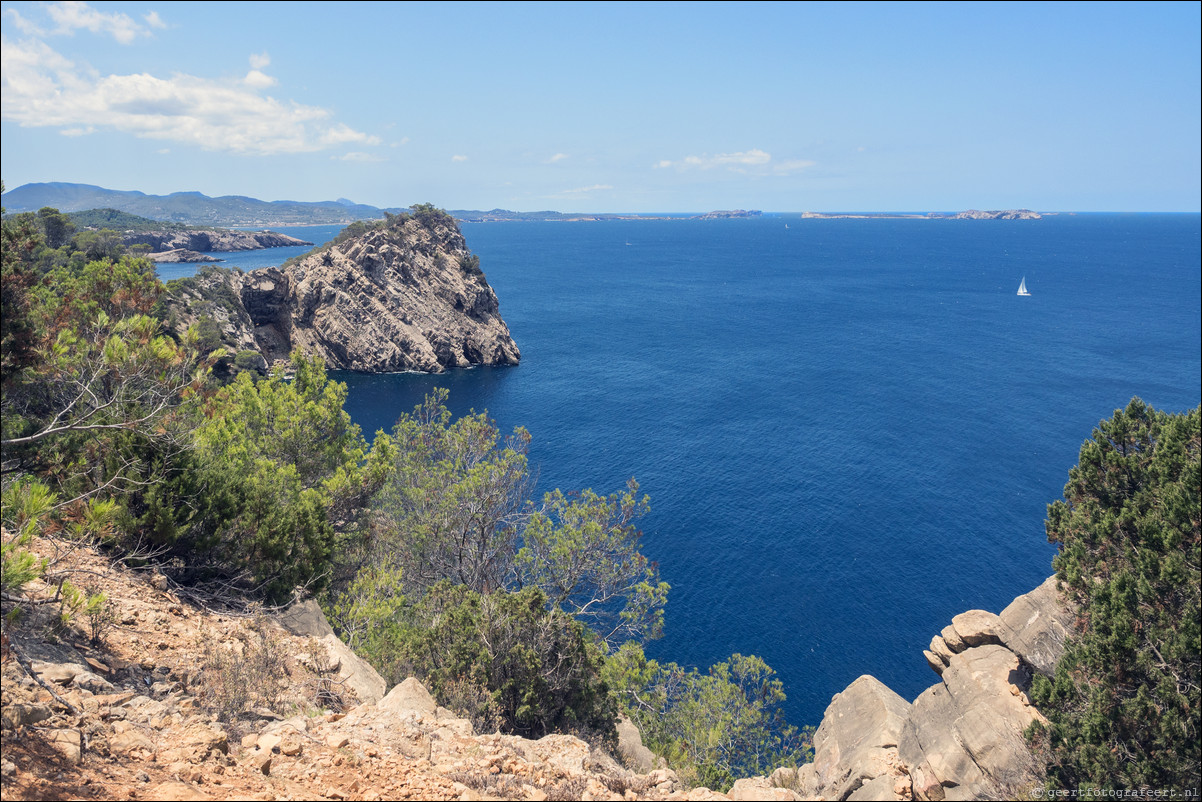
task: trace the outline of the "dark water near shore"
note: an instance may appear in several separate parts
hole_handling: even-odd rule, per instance
[[[388,426],[433,386],[449,386],[453,411],[487,408],[504,431],[523,424],[534,436],[530,458],[540,471],[540,488],[618,490],[632,474],[652,498],[643,547],[671,584],[666,637],[648,647],[651,656],[704,666],[738,652],[761,655],[785,680],[791,721],[817,724],[830,697],[861,674],[871,673],[909,699],[937,680],[920,653],[953,615],[973,607],[996,611],[1049,575],[1052,552],[1042,529],[1047,504],[1059,496],[1080,446],[1098,420],[1135,396],[1174,412],[1200,403],[1200,216],[1196,215],[1062,215],[1038,221],[804,220],[792,216],[713,221],[469,224],[463,230],[496,292],[523,357],[520,367],[459,371],[443,376],[337,374],[350,388],[349,411],[368,433]],[[1014,294],[1024,274],[1031,298]]]

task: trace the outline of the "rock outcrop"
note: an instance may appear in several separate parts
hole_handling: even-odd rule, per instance
[[[950,800],[1016,797],[1038,785],[1038,772],[1022,733],[1032,722],[1044,719],[1026,695],[1034,672],[1051,676],[1072,625],[1073,612],[1057,591],[1055,576],[1015,600],[999,615],[978,609],[956,615],[923,654],[940,679],[910,704],[873,677],[863,676],[833,698],[814,737],[815,760],[797,770],[779,769],[770,779],[773,786],[794,790],[805,798],[840,800]]]
[[[313,243],[294,237],[270,231],[245,231],[222,229],[185,229],[147,232],[131,231],[124,233],[122,238],[125,246],[148,245],[155,253],[180,249],[199,252],[228,252],[254,250],[277,247],[314,245]]]
[[[177,248],[170,250],[146,254],[145,258],[158,264],[201,263],[214,263],[224,261],[195,251],[182,248]]]
[[[499,313],[498,300],[451,218],[432,214],[423,219],[401,216],[342,242],[335,242],[296,261],[247,273],[209,270],[177,286],[169,305],[181,329],[205,314],[217,322],[223,342],[231,351],[257,350],[269,364],[288,359],[293,350],[323,357],[328,368],[370,372],[438,372],[457,367],[518,364],[520,353]]]

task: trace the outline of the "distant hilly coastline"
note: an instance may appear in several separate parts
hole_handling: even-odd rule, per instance
[[[47,206],[66,213],[103,209],[111,209],[156,221],[197,226],[247,227],[326,225],[345,225],[357,220],[383,219],[385,212],[394,214],[406,211],[403,207],[381,208],[340,198],[332,201],[265,201],[244,196],[210,197],[195,191],[156,195],[135,191],[114,190],[92,185],[62,182],[24,184],[3,194],[3,205],[6,213],[34,212]],[[672,215],[608,213],[566,213],[554,211],[517,212],[498,208],[487,211],[451,209],[447,211],[457,222],[580,221],[696,219],[706,220],[751,218],[763,216],[760,210],[718,210],[696,215]],[[922,214],[858,213],[803,213],[804,218],[1014,219],[1039,219],[1042,214],[1025,209],[996,211],[969,210],[957,214],[937,212]]]

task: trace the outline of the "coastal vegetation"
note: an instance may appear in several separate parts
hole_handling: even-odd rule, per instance
[[[0,588],[12,605],[4,629],[19,625],[22,587],[36,578],[56,585],[59,621],[99,616],[105,602],[30,548],[36,539],[94,546],[126,566],[154,565],[192,597],[282,606],[302,596],[316,596],[338,635],[392,684],[417,675],[442,703],[484,728],[531,736],[570,731],[594,742],[613,742],[617,715],[627,714],[687,783],[725,789],[737,778],[807,761],[812,732],[784,720],[784,685],[759,657],[735,654],[705,670],[647,658],[643,648],[662,634],[669,588],[642,550],[639,523],[651,504],[634,479],[611,493],[550,491],[535,497],[526,429],[503,435],[484,411],[453,418],[442,390],[368,440],[345,412],[346,386],[331,380],[321,359],[294,353],[287,371],[263,372],[256,352],[228,353],[213,317],[200,314],[186,327],[173,317],[152,266],[103,232],[81,232],[71,219],[49,208],[3,220],[0,480],[4,531]],[[1063,789],[1195,788],[1198,784],[1201,525],[1200,409],[1174,416],[1135,400],[1098,426],[1069,475],[1063,499],[1048,506],[1047,536],[1061,547],[1053,565],[1079,617],[1053,678],[1034,677],[1030,697],[1048,721],[1027,733],[1051,786]],[[454,226],[447,212],[421,204],[344,234],[343,243],[389,225]],[[233,315],[236,300],[228,286],[211,301]],[[458,262],[464,272],[480,270],[470,254]]]
[[[56,211],[3,222],[3,435],[0,439],[0,478],[3,484],[3,592],[16,602],[4,627],[19,626],[21,588],[35,578],[58,584],[64,620],[102,608],[104,600],[73,587],[67,574],[29,549],[35,539],[94,546],[126,566],[154,565],[192,597],[280,605],[307,594],[319,598],[338,633],[393,683],[417,674],[444,703],[484,726],[532,736],[563,731],[612,744],[619,711],[649,726],[648,712],[634,700],[650,700],[663,721],[649,741],[695,781],[727,785],[744,772],[805,760],[808,738],[780,721],[781,684],[762,661],[737,655],[705,673],[639,659],[642,644],[661,636],[669,587],[641,550],[638,522],[650,504],[633,479],[617,493],[551,491],[534,500],[524,429],[503,438],[484,412],[453,420],[440,391],[369,443],[344,410],[346,386],[330,380],[320,359],[294,354],[289,374],[212,368],[229,357],[211,323],[172,324],[153,266],[113,241],[111,252],[93,253]],[[419,204],[409,214],[425,227],[455,225],[445,211]]]
[[[1066,592],[1079,609],[1078,626],[1051,680],[1037,675],[1031,697],[1050,720],[1048,727],[1035,726],[1031,734],[1047,761],[1048,782],[1059,789],[1197,789],[1200,782],[1200,725],[1202,570],[1202,493],[1200,408],[1184,414],[1167,414],[1136,399],[1100,424],[1081,448],[1079,462],[1070,472],[1063,499],[1048,506],[1047,538],[1061,546],[1053,564]]]

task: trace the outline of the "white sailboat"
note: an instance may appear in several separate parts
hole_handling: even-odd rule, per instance
[[[1025,275],[1020,282],[1020,285],[1017,291],[1017,296],[1030,296],[1030,293],[1027,289],[1025,285]]]

